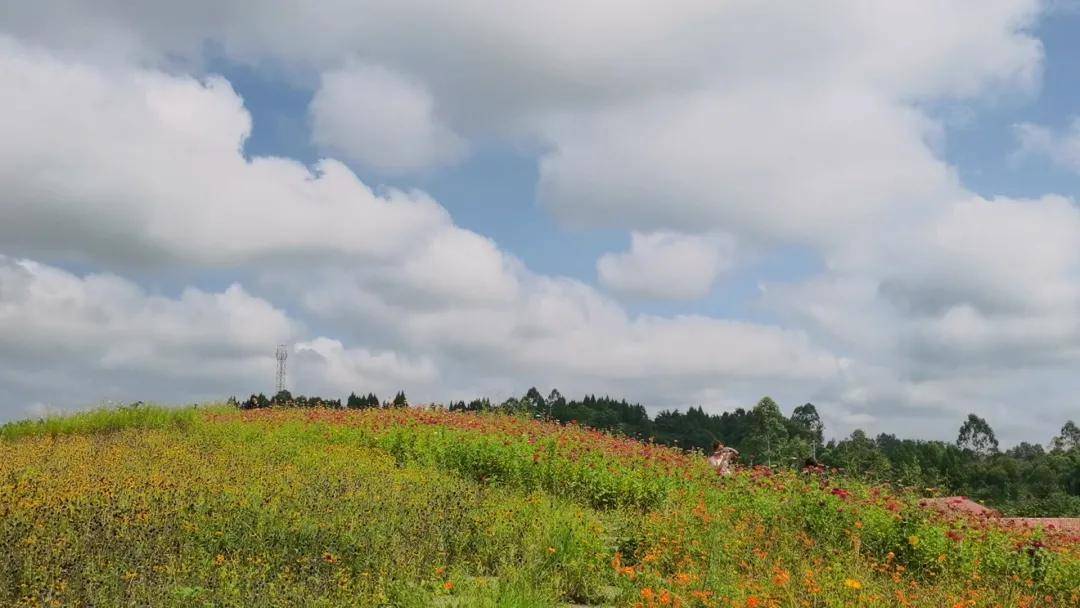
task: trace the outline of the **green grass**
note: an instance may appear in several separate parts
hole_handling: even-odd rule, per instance
[[[755,606],[1073,606],[1080,600],[1080,557],[1074,545],[966,522],[945,522],[914,506],[914,497],[858,482],[756,470],[721,479],[699,457],[580,429],[510,417],[407,410],[348,412],[327,410],[238,412],[221,407],[176,409],[145,406],[0,426],[0,606],[555,606],[564,604],[703,607]]]
[[[62,437],[39,428],[37,440],[26,436],[0,448],[6,485],[0,488],[0,548],[6,556],[0,569],[0,604],[61,604],[187,606],[368,606],[377,605],[428,606],[437,597],[468,597],[497,605],[551,605],[560,597],[587,599],[594,594],[604,546],[596,533],[602,524],[586,509],[544,494],[510,490],[419,467],[399,466],[387,453],[353,445],[327,444],[313,430],[287,429],[266,433],[241,425],[155,425],[163,428],[145,429],[147,421],[184,420],[169,414],[151,418],[128,416],[103,426],[101,420],[63,427]],[[106,435],[72,435],[76,431],[113,431]]]
[[[195,420],[199,413],[198,409],[193,407],[168,407],[156,405],[132,405],[112,408],[104,407],[92,410],[67,414],[52,415],[38,420],[26,420],[7,423],[0,426],[0,440],[12,441],[23,437],[57,436],[77,434],[104,433],[127,429],[147,429],[188,426]],[[223,411],[225,405],[215,404],[209,410]]]

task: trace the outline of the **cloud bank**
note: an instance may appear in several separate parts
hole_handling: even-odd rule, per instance
[[[680,0],[658,11],[653,3],[564,2],[493,12],[484,3],[366,2],[336,5],[218,2],[74,5],[46,0],[3,8],[0,44],[0,254],[7,254],[0,308],[12,324],[3,336],[5,357],[21,364],[3,407],[79,400],[50,381],[60,373],[108,380],[115,394],[199,395],[176,369],[207,370],[198,383],[205,394],[253,383],[268,363],[265,342],[290,341],[305,364],[304,384],[329,391],[407,388],[415,400],[515,393],[532,384],[619,394],[659,405],[743,406],[762,394],[819,403],[834,430],[897,428],[935,437],[970,410],[989,417],[1005,439],[1049,436],[1069,413],[1080,334],[1077,204],[1051,192],[1011,198],[976,195],[941,156],[947,128],[927,109],[940,102],[962,105],[1002,96],[1031,97],[1039,91],[1044,49],[1032,32],[1043,5],[1035,0],[971,2],[840,2],[805,10],[782,3]],[[538,175],[535,197],[562,226],[626,230],[631,246],[596,259],[597,285],[536,272],[490,237],[459,227],[441,203],[419,190],[372,187],[355,172],[400,179],[463,162],[474,147],[489,141],[534,151]],[[280,156],[248,157],[243,148],[255,124],[230,82],[207,71],[208,49],[310,92],[311,141],[328,157],[311,166]],[[759,315],[728,319],[703,303],[694,313],[660,316],[635,309],[634,300],[704,301],[723,277],[753,271],[750,254],[802,248],[822,261],[810,275],[760,280]],[[1073,134],[1026,123],[1016,127],[1023,150],[1075,170]],[[61,348],[49,328],[64,324],[115,349]],[[196,277],[160,296],[138,278],[157,273]],[[54,282],[79,295],[51,309],[26,294],[52,293]],[[101,316],[80,312],[88,293],[100,299]],[[203,352],[231,353],[228,365],[206,365]]]

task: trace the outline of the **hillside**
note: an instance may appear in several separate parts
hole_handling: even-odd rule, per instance
[[[911,496],[845,478],[755,469],[720,478],[699,456],[584,429],[512,416],[408,409],[334,410],[163,409],[144,407],[0,426],[0,604],[16,606],[552,606],[564,604],[628,606],[1073,606],[1080,602],[1080,547],[1074,538],[1032,530],[1009,530],[975,519],[944,519]]]

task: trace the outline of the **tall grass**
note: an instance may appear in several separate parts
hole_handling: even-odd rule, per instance
[[[126,429],[104,435],[38,436],[0,445],[0,605],[186,606],[431,606],[435,601],[461,598],[468,605],[508,605],[499,598],[518,598],[515,603],[551,606],[561,598],[589,600],[615,578],[605,566],[600,519],[585,509],[541,493],[518,492],[416,467],[399,467],[387,453],[355,445],[325,445],[320,434],[293,428],[264,433],[239,425],[193,425],[183,429]]]
[[[0,440],[12,441],[24,437],[55,436],[112,432],[124,429],[145,429],[189,426],[199,413],[196,407],[170,407],[158,405],[127,405],[118,407],[103,407],[87,411],[52,415],[41,419],[16,421],[0,425]],[[209,409],[221,411],[223,406],[216,404]]]
[[[329,606],[554,606],[567,602],[620,606],[703,608],[807,606],[1060,607],[1080,605],[1080,551],[1078,545],[1036,532],[1015,532],[974,520],[946,521],[916,506],[914,497],[847,478],[753,469],[722,479],[700,457],[582,429],[506,416],[406,410],[379,411],[285,410],[146,410],[86,413],[82,418],[18,426],[0,444],[0,605]]]

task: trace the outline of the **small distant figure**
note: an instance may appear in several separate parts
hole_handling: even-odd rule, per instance
[[[724,446],[721,442],[715,442],[713,454],[708,458],[710,465],[717,469],[720,475],[727,476],[731,475],[734,463],[739,456],[739,452],[733,448]]]

